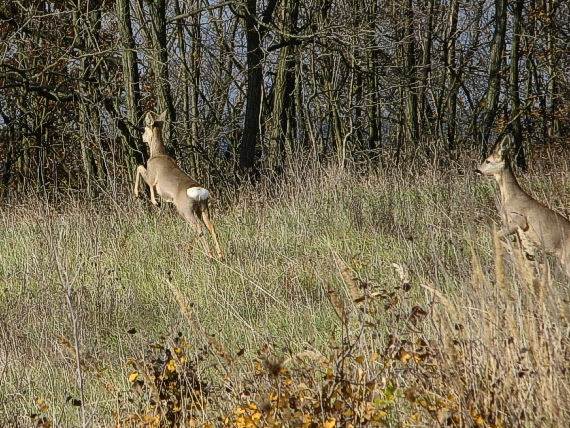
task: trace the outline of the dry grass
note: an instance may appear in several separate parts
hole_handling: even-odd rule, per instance
[[[167,205],[156,210],[143,200],[69,201],[61,209],[34,198],[2,210],[0,240],[0,421],[5,426],[81,426],[123,426],[378,426],[561,426],[570,423],[567,282],[553,261],[539,254],[534,265],[523,259],[515,244],[498,240],[490,226],[497,216],[493,203],[493,186],[463,174],[448,176],[429,169],[421,177],[389,172],[364,177],[332,170],[300,176],[277,188],[244,188],[232,195],[233,203],[213,216],[227,257],[223,262],[207,257],[189,229]],[[546,181],[528,175],[522,185],[554,207],[570,206],[564,178],[551,174]]]

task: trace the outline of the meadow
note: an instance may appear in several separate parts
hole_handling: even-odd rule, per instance
[[[468,160],[442,169],[426,165],[413,173],[396,166],[367,174],[332,169],[300,172],[279,185],[244,185],[218,198],[213,217],[226,258],[211,258],[170,204],[153,207],[146,196],[136,200],[128,188],[90,201],[71,195],[54,204],[40,193],[4,203],[0,213],[0,424],[7,427],[262,426],[332,427],[337,426],[480,426],[497,427],[570,425],[570,403],[568,282],[554,259],[538,253],[535,261],[525,260],[515,242],[497,238],[496,186],[472,174],[477,162]],[[570,200],[568,163],[537,159],[520,179],[521,185],[538,199],[567,217]]]

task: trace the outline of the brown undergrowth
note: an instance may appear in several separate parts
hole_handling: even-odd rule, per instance
[[[330,331],[329,346],[324,351],[310,348],[293,354],[290,349],[274,349],[269,345],[261,346],[251,366],[241,365],[204,332],[208,344],[201,352],[200,360],[190,364],[185,356],[184,337],[164,338],[163,344],[149,346],[149,350],[163,356],[146,358],[145,363],[128,362],[136,369],[128,376],[134,387],[129,398],[120,402],[124,414],[117,418],[117,427],[137,426],[156,427],[298,427],[435,426],[470,427],[559,426],[560,421],[569,421],[568,329],[565,304],[552,289],[547,264],[540,279],[516,247],[500,241],[494,233],[495,272],[492,278],[484,273],[476,251],[472,250],[472,283],[462,296],[446,297],[434,286],[409,277],[404,267],[392,264],[400,283],[390,288],[366,280],[342,260],[336,260],[344,283],[339,289],[329,289],[328,300],[339,321]],[[199,381],[197,366],[212,358],[218,360],[219,383]],[[197,328],[187,301],[171,282],[183,313],[190,324]],[[413,288],[422,288],[425,298],[423,305],[410,305],[408,295]]]
[[[499,239],[488,225],[498,214],[492,203],[493,188],[471,178],[430,171],[422,177],[403,176],[399,173],[360,177],[334,170],[315,177],[300,177],[270,194],[247,188],[231,209],[216,218],[228,258],[224,262],[208,259],[188,237],[188,232],[168,206],[157,209],[138,201],[117,211],[79,204],[55,212],[49,205],[2,212],[0,264],[0,425],[10,427],[358,427],[362,426],[467,427],[564,426],[570,424],[568,360],[568,282],[549,258],[540,253],[530,262],[513,242]],[[536,190],[537,177],[523,183],[537,195],[555,194],[554,207],[567,205],[565,182],[558,179]]]

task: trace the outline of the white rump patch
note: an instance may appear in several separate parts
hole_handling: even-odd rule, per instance
[[[195,200],[200,201],[206,200],[210,197],[208,190],[202,187],[193,187],[186,190],[189,197]]]

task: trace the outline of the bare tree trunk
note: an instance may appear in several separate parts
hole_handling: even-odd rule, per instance
[[[403,7],[403,21],[401,55],[402,69],[405,79],[403,88],[404,104],[404,112],[405,118],[402,123],[404,126],[405,141],[412,144],[417,143],[419,135],[418,108],[417,80],[416,71],[416,58],[415,39],[413,31],[413,4],[412,0],[405,0]]]
[[[434,0],[427,0],[426,11],[426,21],[424,34],[423,53],[421,68],[421,83],[419,89],[419,93],[418,97],[419,101],[419,110],[421,115],[420,120],[425,126],[429,124],[431,116],[430,107],[427,98],[428,81],[431,71],[433,36],[434,38]]]
[[[290,88],[291,80],[289,68],[289,56],[290,46],[284,46],[281,50],[277,67],[277,75],[273,87],[273,108],[270,127],[269,158],[269,165],[271,172],[280,175],[283,171],[285,162],[286,154],[285,140],[287,136],[288,120],[288,115],[287,111],[290,106],[291,97]]]
[[[96,180],[101,179],[101,162],[96,162],[94,151],[100,139],[100,120],[99,111],[94,102],[96,98],[93,93],[90,82],[97,80],[98,67],[93,62],[94,58],[90,55],[82,55],[80,61],[80,68],[81,74],[78,78],[79,106],[79,124],[81,155],[85,177],[84,181],[87,195],[92,198],[97,194]],[[84,7],[79,0],[73,12],[73,18],[75,35],[86,52],[93,52],[97,50],[100,19],[99,2],[95,0],[90,0]]]
[[[507,9],[507,0],[495,0],[495,25],[489,63],[488,74],[488,87],[479,138],[481,150],[485,151],[495,117],[501,89],[501,70],[503,63],[503,56],[505,45]]]
[[[245,6],[245,27],[247,46],[247,101],[246,105],[244,129],[241,143],[240,154],[240,171],[251,177],[254,175],[255,155],[257,140],[259,135],[262,94],[263,73],[262,72],[262,63],[264,56],[261,44],[266,29],[257,26],[257,0],[247,0]],[[268,23],[271,19],[274,10],[276,6],[277,0],[270,0],[265,10],[262,15],[264,23]]]
[[[184,138],[190,138],[190,143],[189,168],[190,172],[193,177],[198,177],[196,157],[197,136],[191,127],[191,117],[196,117],[191,110],[194,106],[193,100],[190,95],[196,93],[196,79],[199,79],[199,69],[195,68],[196,62],[195,54],[197,42],[195,39],[191,41],[191,48],[192,52],[189,53],[187,44],[184,19],[181,18],[176,21],[176,33],[178,41],[180,64],[182,103],[182,125]],[[174,0],[173,5],[176,16],[181,16],[180,0]],[[188,20],[192,29],[195,31],[194,26],[195,17],[191,16]],[[196,124],[196,120],[192,120],[192,123]],[[198,5],[192,5],[194,8]]]
[[[371,1],[370,8],[369,18],[367,22],[366,43],[365,62],[367,71],[367,75],[363,83],[366,100],[366,110],[368,133],[367,149],[369,158],[373,164],[377,162],[377,157],[374,152],[381,146],[381,120],[380,107],[379,84],[380,78],[379,73],[378,48],[375,40],[374,31],[376,24],[378,9],[378,1]],[[363,0],[362,7],[366,3]]]
[[[273,106],[270,130],[269,157],[269,165],[272,172],[279,175],[283,172],[287,155],[291,155],[292,143],[291,139],[292,119],[291,110],[294,102],[295,78],[294,40],[283,38],[277,66],[277,73],[273,87]],[[282,10],[281,22],[283,26],[290,34],[294,34],[298,17],[299,4],[297,0],[287,0]]]
[[[120,121],[122,126],[119,126],[127,149],[126,151],[127,155],[126,162],[129,174],[133,174],[137,164],[143,164],[146,158],[145,154],[146,152],[140,137],[139,125],[142,118],[142,113],[140,105],[140,77],[138,67],[136,47],[132,30],[131,17],[130,0],[117,0],[116,6],[118,21],[118,25],[120,36],[120,45],[125,96],[126,121]],[[131,179],[135,178],[131,175]]]
[[[256,0],[247,0],[247,10],[245,20],[247,47],[247,98],[244,127],[240,152],[240,169],[242,173],[253,174],[255,159],[255,150],[259,133],[262,92],[262,67],[263,53],[261,49],[261,45],[260,32],[256,25],[255,18],[257,13],[256,6]]]
[[[191,41],[189,67],[190,79],[190,114],[191,144],[193,148],[199,147],[199,128],[198,124],[199,112],[198,108],[199,106],[200,81],[201,77],[200,73],[201,43],[201,33],[200,28],[201,14],[195,14],[190,19],[190,33]],[[199,169],[201,164],[198,161],[198,151],[196,149],[191,155],[191,166],[194,170],[193,172],[198,178],[203,175]],[[195,8],[199,6],[199,0],[194,1]]]
[[[525,38],[525,51],[527,52],[525,64],[526,65],[525,98],[527,100],[535,97],[538,101],[541,113],[540,130],[544,139],[547,135],[547,127],[545,115],[545,105],[543,93],[536,67],[537,60],[535,54],[538,50],[540,54],[540,48],[536,47],[540,40],[537,28],[538,24],[537,14],[533,13],[528,16],[527,26],[525,32],[529,36]],[[535,125],[535,121],[531,119],[526,126],[529,135],[534,134],[536,129]],[[536,12],[536,0],[530,0],[528,9]]]
[[[558,0],[545,0],[547,25],[546,30],[547,62],[549,82],[548,87],[550,102],[550,123],[549,136],[556,136],[560,133],[559,104],[559,67],[560,59],[556,52],[556,34],[557,23],[556,25]]]
[[[1,179],[0,192],[0,196],[7,196],[12,179],[13,167],[17,158],[16,146],[17,146],[16,142],[21,141],[20,132],[15,121],[4,112],[0,111],[0,115],[6,127],[6,136],[3,171]]]
[[[522,143],[522,127],[520,115],[519,73],[519,62],[520,56],[519,48],[520,42],[521,20],[524,4],[524,0],[516,0],[513,17],[513,34],[511,44],[510,75],[510,97],[511,109],[514,121],[512,125],[512,133],[515,145],[515,156],[516,164],[524,170],[526,166],[525,156]]]
[[[275,80],[273,91],[273,114],[271,119],[269,149],[269,165],[272,172],[280,175],[283,171],[287,155],[291,155],[291,109],[293,104],[295,85],[294,63],[291,59],[292,46],[284,46],[281,50],[277,67],[277,76]]]
[[[445,81],[449,82],[448,91],[441,91],[442,99],[446,98],[445,107],[443,107],[443,103],[440,104],[440,115],[443,116],[443,108],[447,109],[447,115],[446,125],[448,148],[454,151],[456,144],[457,116],[457,101],[459,86],[459,79],[456,60],[457,27],[458,23],[459,0],[453,0],[450,6],[448,28],[444,45],[445,77]]]
[[[167,143],[170,142],[170,145],[176,153],[178,150],[177,144],[171,137],[171,124],[176,122],[177,118],[171,92],[168,68],[168,53],[166,23],[166,0],[139,0],[139,11],[143,18],[147,12],[149,16],[147,20],[150,24],[148,29],[145,33],[147,37],[147,41],[151,54],[147,57],[154,74],[155,80],[154,88],[157,94],[157,106],[158,112],[168,110],[168,119],[163,128],[163,137]]]

